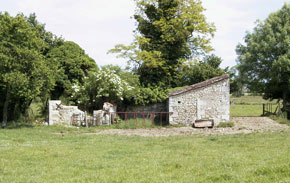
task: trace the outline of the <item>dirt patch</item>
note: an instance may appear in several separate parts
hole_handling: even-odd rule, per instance
[[[290,132],[290,126],[280,124],[267,117],[236,117],[231,119],[235,126],[231,128],[209,128],[199,129],[190,127],[168,128],[143,129],[114,129],[102,130],[96,133],[90,133],[93,134],[111,134],[126,135],[131,136],[129,135],[148,136],[165,136],[188,135],[196,134],[205,135],[222,135],[227,134],[250,133],[256,132],[275,131],[285,131]]]

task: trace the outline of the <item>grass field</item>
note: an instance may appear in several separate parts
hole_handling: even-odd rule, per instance
[[[161,127],[161,125],[157,125],[149,119],[136,118],[136,119],[121,120],[117,123],[115,123],[109,126],[105,125],[98,127],[101,128],[106,128],[125,129],[129,129],[146,128],[156,128]],[[164,123],[165,125],[165,122]]]
[[[278,101],[276,100],[271,101],[263,99],[262,96],[242,96],[240,97],[231,97],[231,101],[234,101],[235,104],[246,104],[253,105],[257,104],[259,105],[265,103],[275,103]]]
[[[248,116],[261,116],[263,113],[263,109],[262,104],[260,105],[246,105],[236,104],[232,104],[230,107],[230,113],[231,117],[235,117]]]
[[[230,101],[234,101],[232,105],[231,103],[230,109],[231,117],[251,116],[261,116],[263,113],[263,104],[266,103],[273,103],[278,102],[275,100],[271,101],[262,99],[262,96],[242,96],[240,97],[231,97]],[[273,105],[273,111],[275,110],[277,105]]]
[[[230,182],[259,182],[263,183],[284,182],[290,182],[290,135],[286,133],[262,133],[216,136],[193,136],[151,137],[104,135],[92,135],[87,133],[97,129],[33,126],[25,128],[0,130],[0,183],[25,182],[52,182],[136,182]]]

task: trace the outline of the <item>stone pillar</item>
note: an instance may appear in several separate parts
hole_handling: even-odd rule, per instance
[[[53,124],[58,122],[59,118],[59,111],[57,109],[57,105],[58,107],[61,103],[61,101],[59,100],[50,100],[49,103],[49,125],[53,125]]]

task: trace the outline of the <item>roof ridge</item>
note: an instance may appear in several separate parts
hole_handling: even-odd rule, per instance
[[[173,96],[176,95],[189,91],[204,87],[205,87],[218,82],[229,78],[229,75],[227,74],[220,76],[209,79],[202,82],[198,83],[192,85],[175,91],[169,92],[169,96]]]

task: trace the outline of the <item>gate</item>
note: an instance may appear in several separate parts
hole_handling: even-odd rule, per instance
[[[279,102],[277,103],[269,103],[263,104],[263,116],[276,115],[280,115],[281,111],[280,104]]]

